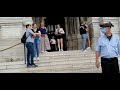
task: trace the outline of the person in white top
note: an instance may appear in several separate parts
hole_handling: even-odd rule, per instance
[[[57,38],[58,46],[59,51],[63,51],[63,34],[65,34],[64,30],[63,29],[62,27],[61,29],[59,24],[58,23],[56,30],[55,29],[55,34]],[[61,46],[61,50],[60,48]]]
[[[54,37],[53,35],[51,40],[50,38],[51,50],[52,51],[56,51],[56,39],[55,41]]]

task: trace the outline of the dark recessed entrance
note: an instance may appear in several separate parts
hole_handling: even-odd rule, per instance
[[[57,24],[61,24],[60,25],[64,30],[66,33],[65,26],[65,21],[64,17],[46,17],[45,22],[45,26],[47,27],[48,31],[48,36],[50,40],[53,35],[55,36],[55,29]],[[66,50],[67,50],[67,47],[66,44],[67,46],[66,41],[66,35],[64,35],[63,38],[63,49]],[[54,38],[56,39],[56,37]],[[57,41],[58,40],[56,40],[56,41]]]

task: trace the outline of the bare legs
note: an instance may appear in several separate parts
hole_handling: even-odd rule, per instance
[[[60,39],[57,39],[58,44],[58,48],[60,52]]]
[[[58,46],[59,52],[60,50],[63,51],[63,39],[61,38],[62,39],[57,39],[58,45]],[[61,46],[61,50],[60,48]]]

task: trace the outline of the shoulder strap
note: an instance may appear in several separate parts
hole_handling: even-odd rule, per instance
[[[30,33],[26,39],[29,37],[31,33]],[[25,33],[26,35],[26,32]]]

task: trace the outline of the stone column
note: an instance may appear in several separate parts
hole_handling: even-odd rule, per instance
[[[77,47],[79,51],[82,47],[82,42],[80,32],[80,22],[79,17],[76,17],[77,19],[76,23],[77,21],[77,32],[76,30],[77,39],[78,45],[77,43],[78,46]]]
[[[70,27],[69,22],[69,17],[65,17],[65,25],[66,33],[65,31],[66,35],[67,46],[67,50],[71,50],[72,48],[72,44],[70,40],[71,39],[71,35],[69,35],[70,30],[69,25]]]
[[[66,33],[67,45],[67,49],[70,50],[76,50],[80,49],[81,45],[80,42],[81,44],[80,40],[79,27],[79,17],[66,17],[65,20]]]
[[[120,35],[120,17],[118,17],[118,23],[119,33],[119,37]]]
[[[92,50],[95,50],[97,41],[98,41],[99,35],[99,21],[100,17],[89,17],[87,21],[90,32],[90,34],[91,46]]]
[[[80,21],[84,21],[84,17],[80,17]]]

